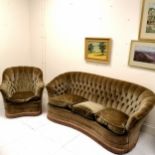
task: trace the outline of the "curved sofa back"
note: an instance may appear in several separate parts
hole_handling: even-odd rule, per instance
[[[10,88],[10,92],[11,94],[18,91],[25,91],[29,90],[35,91],[34,89],[36,88],[35,85],[38,81],[43,80],[43,74],[41,70],[39,68],[27,66],[20,66],[16,67],[11,67],[4,70],[2,78],[2,82],[7,83],[8,87],[11,86]]]
[[[65,93],[69,93],[81,96],[87,99],[101,104],[105,107],[108,107],[117,109],[127,114],[127,115],[131,115],[137,111],[138,111],[139,107],[143,104],[146,99],[148,100],[154,96],[154,93],[146,88],[135,84],[123,81],[101,76],[88,73],[80,72],[68,72],[58,76],[47,85],[47,89],[52,89],[48,92],[51,93],[50,96],[63,94]],[[151,106],[153,106],[152,103]],[[51,83],[52,85],[49,84]]]

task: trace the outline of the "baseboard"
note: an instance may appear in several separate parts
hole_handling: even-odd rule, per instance
[[[145,122],[142,128],[142,131],[149,133],[155,136],[155,126],[146,122]]]

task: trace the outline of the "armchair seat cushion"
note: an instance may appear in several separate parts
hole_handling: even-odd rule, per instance
[[[95,113],[99,112],[100,111],[104,108],[102,104],[101,106],[101,104],[90,101],[84,101],[86,102],[82,102],[72,106],[72,111],[77,113],[85,117],[90,119],[94,119]]]
[[[116,109],[111,108],[107,108],[101,111],[96,114],[96,118],[97,122],[98,122],[103,125],[107,126],[107,128],[111,130],[113,132],[117,134],[121,134],[121,135],[126,133],[126,129],[125,126],[128,119],[128,115]]]
[[[65,94],[56,96],[53,97],[49,97],[49,104],[60,107],[67,108],[71,108],[71,106],[75,104],[86,100],[86,99],[77,95],[69,94]]]
[[[19,103],[28,102],[28,101],[37,99],[40,97],[35,96],[35,94],[33,92],[29,91],[25,91],[23,92],[18,92],[14,93],[10,99],[8,99],[12,102]]]

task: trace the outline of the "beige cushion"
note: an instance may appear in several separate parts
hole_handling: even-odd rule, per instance
[[[94,119],[94,114],[98,112],[104,108],[101,104],[90,101],[84,101],[86,102],[82,102],[72,106],[72,111],[77,113],[85,117],[90,119]]]
[[[128,115],[122,112],[112,108],[107,108],[101,111],[96,114],[96,118],[97,122],[98,122],[103,125],[106,125],[109,129],[115,133],[120,134],[125,134],[126,130],[125,126],[128,119]]]
[[[49,97],[49,104],[60,107],[67,108],[71,108],[72,105],[86,100],[85,98],[75,95],[71,94],[65,94],[61,95],[52,97]]]

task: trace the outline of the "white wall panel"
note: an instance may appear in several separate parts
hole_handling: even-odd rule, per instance
[[[0,73],[2,74],[3,71],[6,67],[18,65],[31,65],[31,60],[30,41],[30,35],[29,8],[29,1],[27,0],[0,0]]]

